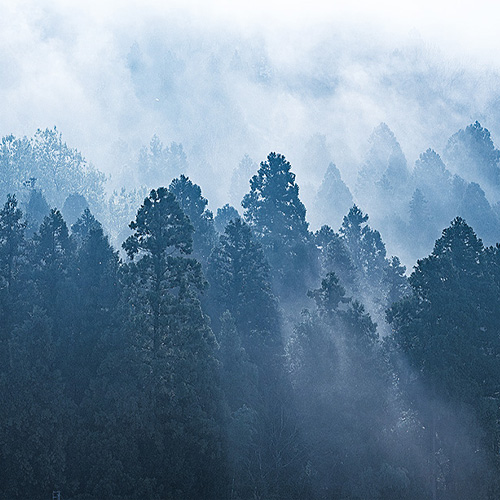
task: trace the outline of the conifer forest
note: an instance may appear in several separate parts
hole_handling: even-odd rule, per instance
[[[9,19],[0,21],[0,49],[15,34],[17,42],[0,63],[0,297],[0,500],[491,500],[500,498],[500,114],[500,67],[483,67],[476,81],[468,68],[448,68],[421,40],[366,47],[350,45],[348,34],[310,40],[295,55],[273,46],[272,39],[232,31],[225,39],[215,27],[197,30],[176,11],[172,18],[148,17],[139,9],[125,24],[88,17],[86,29],[76,24],[72,8],[46,6],[27,15],[21,7],[5,6]],[[27,83],[31,74],[48,94],[35,105]]]

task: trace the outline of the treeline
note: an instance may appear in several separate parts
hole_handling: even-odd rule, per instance
[[[14,195],[8,197],[0,215],[0,490],[3,499],[49,499],[52,490],[60,490],[66,499],[351,499],[499,498],[500,297],[500,247],[485,247],[469,225],[458,216],[444,232],[429,256],[419,261],[409,279],[397,257],[388,258],[380,233],[368,225],[368,216],[354,204],[346,214],[337,232],[327,225],[311,233],[291,166],[282,155],[271,153],[258,169],[242,202],[243,216],[228,204],[213,216],[199,187],[184,175],[149,193],[137,208],[120,256],[88,206],[68,225],[60,210],[43,208],[38,226],[34,210],[22,212]],[[23,186],[30,200],[46,203],[35,185]]]

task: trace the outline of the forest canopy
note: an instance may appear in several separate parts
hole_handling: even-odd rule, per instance
[[[258,166],[247,154],[233,170],[228,202],[213,212],[201,186],[189,177],[189,160],[180,143],[165,145],[156,136],[135,155],[142,176],[136,187],[109,191],[106,176],[66,143],[57,129],[38,130],[32,138],[3,137],[0,149],[0,395],[0,499],[43,499],[60,490],[64,499],[337,499],[491,499],[499,497],[500,394],[500,154],[487,130],[478,121],[453,134],[442,154],[428,148],[411,167],[395,135],[385,123],[375,129],[355,183],[350,187],[333,161],[321,166],[326,173],[310,209],[303,203],[293,166],[282,153],[271,152]]]

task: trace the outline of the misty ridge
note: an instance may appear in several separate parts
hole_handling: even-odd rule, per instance
[[[97,12],[55,1],[30,7],[9,3],[0,17],[0,103],[0,381],[0,499],[150,500],[500,499],[500,178],[498,67],[461,61],[458,45],[449,57],[417,34],[389,36],[363,25],[342,27],[341,21],[291,29],[271,14],[263,30],[241,21],[233,11],[217,20],[202,8],[199,14],[123,4],[120,16],[103,4]]]

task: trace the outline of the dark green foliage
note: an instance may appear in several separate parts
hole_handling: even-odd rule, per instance
[[[500,388],[498,384],[500,344],[498,340],[498,286],[495,280],[495,270],[490,259],[494,251],[484,249],[481,241],[463,219],[457,217],[436,242],[432,255],[419,261],[410,279],[412,294],[404,300],[395,304],[389,311],[388,316],[393,328],[395,341],[416,371],[429,392],[431,400],[426,402],[412,386],[406,388],[420,412],[425,426],[431,428],[429,449],[433,463],[440,447],[450,465],[446,470],[435,466],[431,474],[433,488],[440,488],[440,480],[451,493],[449,498],[466,498],[473,494],[486,499],[488,488],[496,486],[490,477],[487,483],[478,484],[473,477],[482,469],[487,476],[493,469],[493,456],[498,450],[496,427],[498,410],[497,399]],[[459,428],[466,426],[467,434],[461,436]],[[449,412],[455,413],[455,422],[451,423]]]
[[[279,346],[281,340],[276,298],[272,294],[270,283],[270,271],[261,246],[255,239],[249,226],[239,218],[227,224],[224,234],[220,238],[220,244],[214,251],[211,257],[208,272],[208,278],[211,284],[209,292],[215,319],[219,317],[226,309],[230,311],[236,322],[236,326],[241,335],[244,335],[243,346],[255,356],[255,349],[261,349],[265,346]],[[259,310],[259,314],[254,313]]]
[[[305,218],[306,210],[299,198],[299,188],[295,181],[295,175],[291,170],[291,165],[282,154],[270,153],[266,161],[261,163],[257,174],[253,176],[250,182],[250,192],[243,198],[242,205],[245,210],[245,218],[260,242],[269,261],[274,282],[279,292],[283,297],[303,294],[308,283],[315,278],[317,258]]]
[[[208,200],[202,196],[201,188],[195,184],[187,177],[182,174],[179,178],[173,179],[168,190],[174,194],[180,206],[189,219],[194,228],[193,239],[193,257],[199,260],[205,266],[216,240],[216,234],[214,229],[212,212],[206,209]]]

